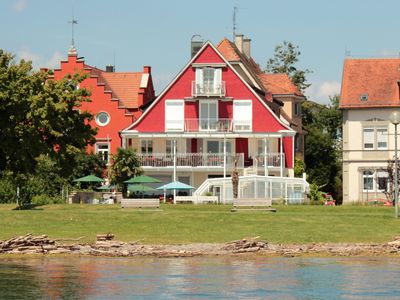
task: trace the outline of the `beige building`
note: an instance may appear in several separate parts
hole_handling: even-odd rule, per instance
[[[400,59],[346,59],[344,65],[340,103],[340,107],[343,111],[343,203],[366,202],[378,200],[387,200],[384,192],[388,187],[388,174],[387,169],[388,161],[394,157],[394,125],[389,122],[390,113],[400,108],[400,91],[399,87],[400,73]]]

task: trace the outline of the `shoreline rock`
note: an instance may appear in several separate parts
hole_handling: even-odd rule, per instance
[[[93,244],[64,244],[60,243],[56,240],[49,239],[46,235],[34,236],[30,234],[18,237],[15,237],[5,241],[0,241],[0,259],[2,254],[37,255],[61,254],[99,256],[126,257],[144,256],[153,257],[183,257],[206,256],[237,255],[275,256],[290,257],[310,255],[349,256],[357,256],[366,255],[370,256],[385,255],[393,255],[400,254],[400,237],[396,237],[393,241],[382,244],[345,243],[291,244],[287,245],[277,244],[271,244],[266,241],[259,240],[258,237],[238,240],[226,243],[206,243],[175,245],[157,245],[141,244],[137,241],[133,242],[125,242],[113,240],[109,234],[105,240],[103,235]]]

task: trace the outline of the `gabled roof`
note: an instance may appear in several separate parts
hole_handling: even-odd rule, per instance
[[[226,38],[225,38],[218,44],[217,48],[226,59],[231,62],[242,62],[244,66],[253,78],[260,86],[264,91],[266,95],[271,94],[280,94],[278,95],[286,94],[290,95],[303,96],[302,94],[293,83],[287,74],[281,73],[276,74],[266,73],[263,72],[258,64],[252,58],[245,55],[237,48],[235,44]],[[268,96],[265,98],[268,99]]]
[[[113,98],[118,98],[123,104],[127,108],[133,109],[138,108],[140,104],[138,102],[139,95],[139,91],[141,86],[142,76],[148,76],[148,73],[138,72],[107,72],[97,68],[85,64],[85,68],[90,70],[90,74],[98,77],[98,83],[105,85],[105,90],[109,90],[113,92]]]
[[[124,132],[129,131],[142,121],[155,105],[162,99],[164,95],[175,83],[180,78],[184,71],[191,67],[192,63],[200,56],[202,52],[204,52],[207,47],[211,47],[215,52],[227,65],[238,77],[249,89],[255,96],[266,108],[279,123],[290,132],[294,132],[291,128],[282,122],[279,118],[265,102],[255,90],[251,87],[249,85],[232,66],[230,63],[218,50],[210,41],[207,41],[199,51],[191,59],[185,66],[176,76],[170,83],[159,95],[152,103],[144,113],[132,124],[127,128],[121,131]]]
[[[340,108],[356,108],[379,107],[387,107],[400,106],[400,92],[399,88],[400,72],[400,58],[379,58],[377,59],[345,59],[344,63],[340,103]]]
[[[292,95],[303,96],[299,91],[298,89],[293,83],[289,77],[286,73],[263,73],[258,75],[263,84],[266,89],[274,95],[278,95],[276,94],[283,95],[288,94]]]

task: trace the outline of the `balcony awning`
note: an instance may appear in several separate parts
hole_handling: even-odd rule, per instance
[[[183,132],[165,132],[155,133],[145,132],[143,133],[126,131],[121,133],[121,136],[125,138],[179,138],[222,138],[230,139],[237,138],[277,138],[289,136],[293,136],[297,133],[293,131],[284,131],[269,133],[250,133],[240,132],[236,133],[232,132],[228,133],[214,132],[189,132],[191,133]]]

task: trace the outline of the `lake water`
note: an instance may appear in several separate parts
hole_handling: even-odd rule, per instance
[[[400,258],[258,258],[246,259],[227,257],[174,258],[170,259],[147,258],[49,257],[22,259],[0,259],[0,299],[214,299],[400,299]]]

